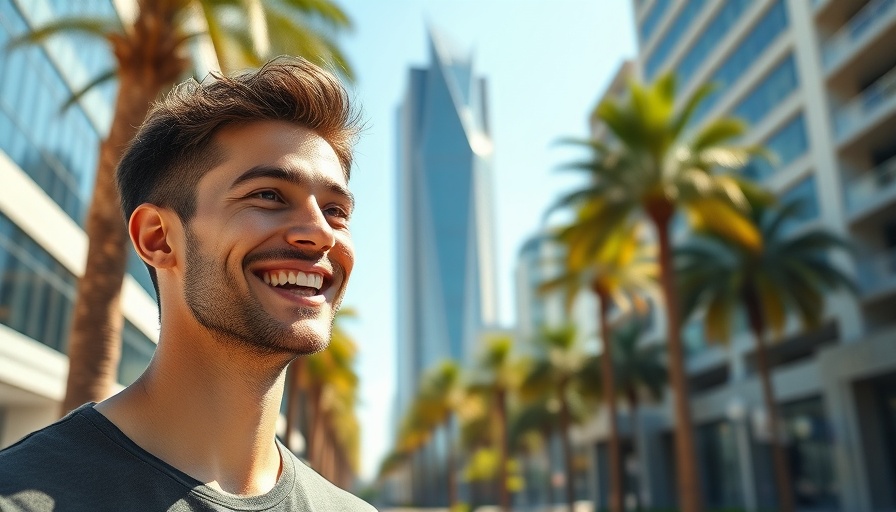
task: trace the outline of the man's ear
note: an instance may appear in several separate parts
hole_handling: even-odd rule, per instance
[[[174,213],[147,202],[138,206],[131,215],[128,227],[130,237],[136,251],[143,261],[157,269],[173,267],[176,263],[176,257],[172,248],[171,231]]]

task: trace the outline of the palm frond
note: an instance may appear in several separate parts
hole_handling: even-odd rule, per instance
[[[101,73],[79,90],[72,94],[63,104],[60,108],[60,113],[64,112],[69,108],[77,103],[89,92],[94,88],[113,79],[117,76],[117,69],[110,69]]]
[[[102,39],[106,39],[109,34],[121,32],[121,24],[115,20],[91,17],[71,17],[56,19],[32,30],[11,39],[6,45],[7,49],[13,49],[24,45],[41,43],[56,35],[65,34],[80,34]]]

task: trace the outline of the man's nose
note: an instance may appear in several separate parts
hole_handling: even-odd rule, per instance
[[[297,206],[296,210],[291,217],[291,224],[287,233],[287,242],[298,247],[306,249],[314,249],[320,251],[327,251],[335,245],[335,232],[314,197],[310,197],[307,201]]]

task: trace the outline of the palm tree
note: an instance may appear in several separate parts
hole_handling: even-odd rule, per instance
[[[428,415],[431,419],[434,428],[444,427],[450,435],[453,431],[453,422],[455,413],[461,406],[464,390],[461,378],[461,369],[458,363],[452,360],[445,360],[438,365],[424,378],[421,390],[422,404],[430,409]],[[457,504],[456,466],[453,446],[449,443],[446,460],[449,507],[454,508]]]
[[[678,211],[684,210],[692,224],[726,233],[753,248],[758,248],[762,239],[742,214],[749,208],[747,197],[754,191],[748,184],[731,173],[720,173],[719,169],[734,169],[742,167],[756,151],[752,148],[736,147],[730,144],[745,132],[742,122],[727,118],[712,119],[692,136],[685,131],[693,112],[711,90],[703,86],[676,111],[675,106],[676,81],[673,74],[666,74],[649,87],[632,83],[627,101],[606,100],[597,107],[594,117],[607,126],[616,142],[609,145],[595,140],[578,142],[591,152],[591,158],[570,166],[588,172],[590,180],[586,186],[560,199],[556,206],[591,205],[583,222],[588,222],[597,234],[598,243],[602,232],[608,236],[635,217],[648,220],[654,229],[659,249],[660,283],[668,326],[670,378],[674,390],[675,442],[680,506],[684,512],[698,512],[702,510],[700,482],[697,477],[694,437],[680,328],[679,308],[672,257],[670,224]]]
[[[597,373],[588,367],[589,359],[580,345],[574,326],[568,326],[556,329],[546,329],[534,340],[536,355],[531,367],[519,387],[520,395],[523,399],[535,399],[548,396],[548,411],[555,407],[559,422],[558,428],[562,443],[566,476],[565,480],[568,508],[570,512],[574,511],[574,471],[572,461],[573,457],[570,436],[570,428],[576,419],[585,418],[585,414],[575,414],[576,409],[581,410],[583,401],[588,398],[595,398],[596,380]]]
[[[357,403],[358,377],[354,369],[357,351],[356,344],[341,326],[340,320],[355,315],[351,309],[345,308],[337,315],[337,320],[334,324],[330,343],[327,349],[303,358],[302,371],[291,380],[299,382],[299,390],[292,390],[290,401],[297,398],[300,392],[307,395],[309,423],[306,435],[306,455],[311,465],[319,470],[323,476],[335,481],[338,473],[344,473],[346,467],[356,473],[360,456],[360,430],[356,425],[355,407]],[[338,453],[339,465],[334,459]]]
[[[118,78],[118,94],[110,131],[100,144],[95,186],[85,223],[89,244],[85,270],[79,282],[68,349],[70,364],[65,398],[62,404],[62,414],[86,402],[108,398],[116,379],[123,323],[119,303],[128,252],[128,237],[121,219],[120,200],[114,181],[114,170],[125,148],[142,122],[152,102],[192,68],[187,45],[194,37],[196,23],[203,26],[224,71],[260,64],[272,56],[281,54],[302,55],[321,63],[333,63],[344,76],[351,77],[351,72],[342,53],[331,40],[331,34],[350,27],[349,20],[343,11],[330,1],[279,0],[275,1],[252,0],[240,2],[221,0],[137,0],[137,12],[132,22],[84,17],[59,18],[11,42],[11,46],[41,42],[60,33],[80,33],[107,41],[116,66],[95,78],[73,96],[74,101],[94,86]]]
[[[639,472],[643,472],[645,459],[641,456],[636,434],[640,431],[639,410],[641,397],[645,394],[654,401],[660,401],[667,381],[667,373],[665,363],[665,351],[663,345],[657,344],[641,346],[643,328],[640,321],[636,320],[614,331],[613,340],[613,367],[615,372],[616,392],[628,402],[631,420],[632,443],[638,460]],[[606,358],[606,353],[600,356]],[[638,502],[640,508],[640,496]]]
[[[847,242],[821,228],[812,228],[789,236],[788,229],[798,218],[799,203],[791,202],[778,208],[754,207],[752,217],[764,240],[761,252],[749,250],[723,237],[709,233],[698,233],[677,255],[684,314],[705,308],[705,325],[708,339],[727,340],[730,336],[733,317],[737,309],[743,308],[756,344],[757,368],[760,378],[765,406],[768,413],[780,511],[790,512],[794,510],[793,495],[786,455],[780,443],[778,427],[779,421],[766,348],[769,327],[778,337],[783,333],[789,313],[796,312],[805,328],[818,326],[823,318],[826,293],[839,289],[856,290],[852,279],[831,263],[826,256],[831,250],[848,248]]]
[[[540,451],[544,451],[544,459],[547,463],[549,473],[551,457],[550,441],[555,431],[555,427],[559,422],[557,418],[556,401],[547,396],[542,396],[534,400],[528,400],[512,413],[508,429],[509,444],[512,452],[521,453],[527,462],[532,457]],[[542,484],[547,490],[547,495],[548,504],[552,505],[555,501],[554,494],[554,488],[550,479],[547,475],[535,476],[538,484]]]
[[[579,208],[576,222],[558,231],[557,239],[566,246],[566,273],[546,283],[541,287],[544,292],[560,287],[565,290],[567,310],[571,308],[571,302],[582,285],[586,286],[598,297],[599,309],[598,313],[603,352],[608,356],[600,359],[600,372],[609,421],[610,511],[623,512],[623,482],[621,449],[618,431],[618,419],[613,361],[613,346],[610,333],[610,313],[613,306],[626,308],[631,301],[642,306],[641,294],[654,287],[657,271],[653,246],[647,243],[638,224],[621,226],[608,235],[595,231],[589,220],[594,203],[587,203]]]
[[[508,486],[508,476],[507,467],[510,460],[508,437],[508,397],[517,383],[520,367],[512,358],[513,339],[508,336],[495,335],[485,340],[485,345],[479,361],[479,374],[475,376],[469,388],[472,393],[491,396],[492,407],[490,412],[497,434],[496,442],[499,456],[498,477],[498,490],[499,504],[502,510],[507,511],[511,510],[511,501]]]

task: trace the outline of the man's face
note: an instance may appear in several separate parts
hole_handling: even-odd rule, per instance
[[[333,322],[355,260],[347,222],[354,206],[339,160],[326,140],[299,125],[278,121],[263,121],[240,126],[225,127],[214,138],[224,153],[223,162],[205,174],[196,188],[196,214],[185,226],[186,259],[184,278],[184,298],[194,318],[203,326],[223,338],[265,353],[309,354],[327,347]]]

